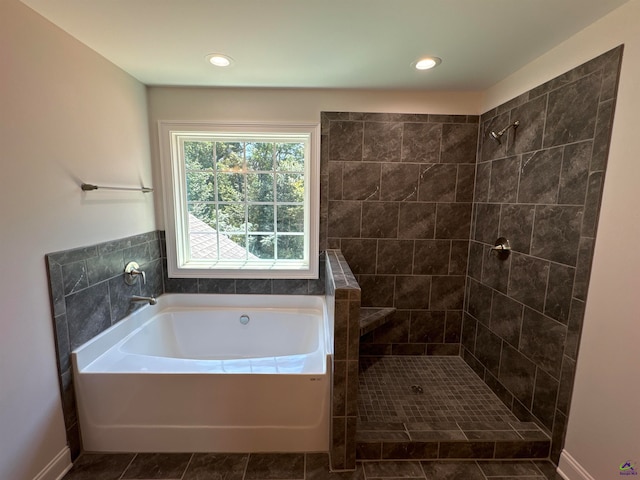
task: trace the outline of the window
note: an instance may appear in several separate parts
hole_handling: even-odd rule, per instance
[[[169,277],[286,278],[318,278],[319,174],[319,125],[192,124],[160,122],[160,137]]]

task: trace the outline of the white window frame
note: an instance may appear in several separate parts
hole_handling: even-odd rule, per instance
[[[229,123],[207,122],[178,122],[160,121],[158,125],[159,130],[160,158],[163,189],[163,198],[166,241],[168,276],[174,278],[198,278],[313,279],[318,278],[319,259],[320,173],[320,125],[316,123]],[[293,134],[307,136],[309,144],[304,174],[305,179],[304,218],[305,242],[304,257],[303,261],[282,260],[253,262],[249,261],[221,261],[189,260],[188,255],[188,228],[185,175],[184,162],[175,161],[183,156],[178,152],[181,137],[204,135],[208,134],[239,134],[278,138]]]

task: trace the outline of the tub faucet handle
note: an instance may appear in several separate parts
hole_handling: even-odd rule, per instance
[[[137,280],[137,276],[142,276],[142,283],[146,285],[146,276],[145,272],[139,269],[139,265],[135,262],[132,261],[127,264],[125,268],[125,282],[129,285],[133,285]]]

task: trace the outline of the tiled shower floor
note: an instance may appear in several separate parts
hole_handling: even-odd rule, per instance
[[[358,408],[358,425],[356,435],[356,458],[364,460],[429,459],[455,460],[470,459],[547,459],[551,448],[549,436],[534,422],[520,422],[460,357],[446,356],[390,356],[381,358],[360,357]]]
[[[517,422],[517,419],[460,357],[450,356],[393,356],[377,358],[373,357],[361,357],[360,363],[358,410],[360,422],[449,423],[456,422]]]

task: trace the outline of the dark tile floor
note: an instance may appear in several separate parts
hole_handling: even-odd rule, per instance
[[[72,469],[62,480],[148,480],[152,479],[177,480],[374,480],[380,479],[463,480],[534,480],[559,479],[552,464],[546,461],[470,461],[466,462],[422,461],[402,461],[366,462],[358,463],[356,470],[352,472],[330,472],[328,466],[328,455],[323,453],[263,454],[238,454],[190,453],[158,454],[151,453],[129,454],[92,454],[84,453],[75,463]]]
[[[463,460],[498,459],[547,459],[550,451],[550,438],[536,423],[519,421],[487,386],[459,356],[389,356],[385,357],[361,357],[358,399],[357,460],[431,460],[440,459]]]
[[[446,423],[495,422],[517,422],[518,420],[464,361],[460,356],[389,356],[387,357],[361,357],[360,364],[358,403],[359,421],[364,422]]]

